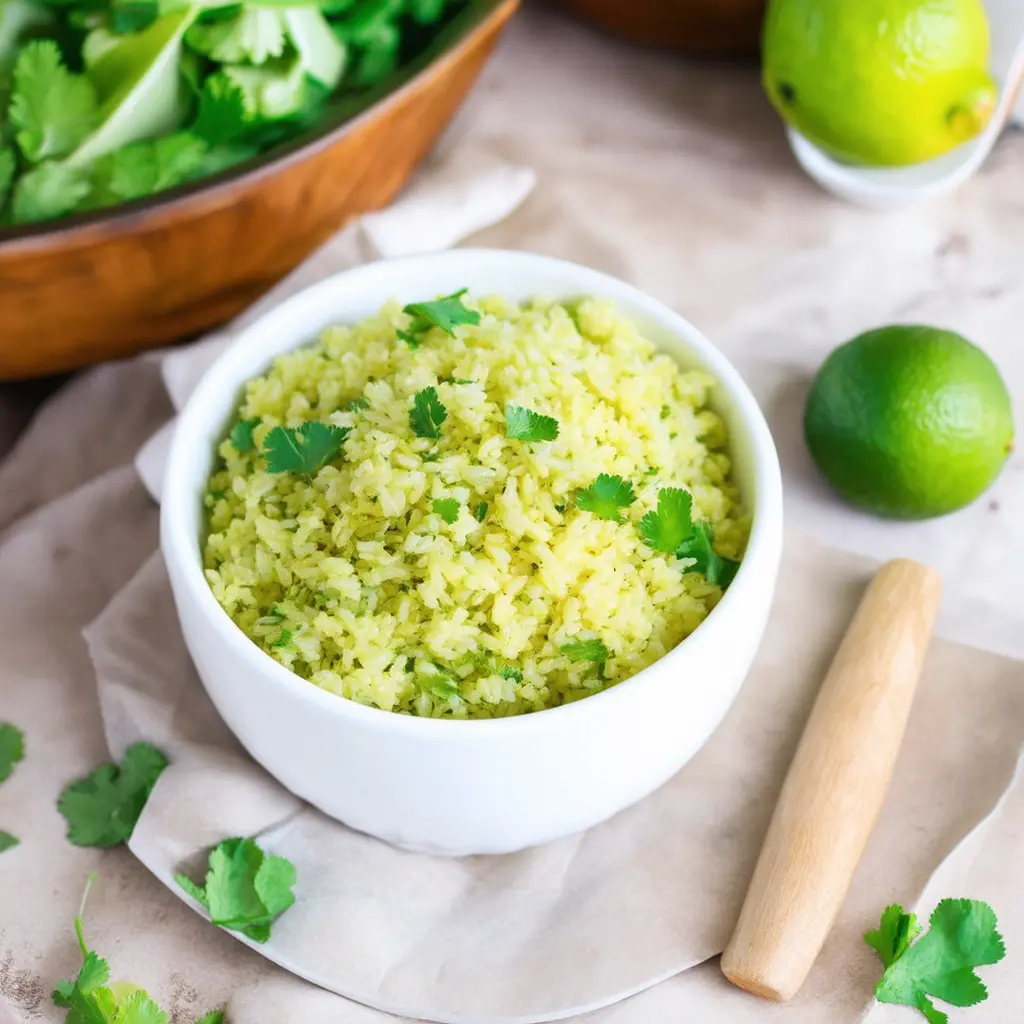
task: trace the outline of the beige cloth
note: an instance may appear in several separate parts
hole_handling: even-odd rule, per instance
[[[541,187],[517,218],[478,237],[477,243],[527,248],[577,259],[633,280],[686,313],[735,359],[766,408],[782,450],[790,520],[832,543],[884,556],[905,551],[937,563],[951,582],[943,628],[995,649],[1023,651],[1024,464],[1019,454],[986,500],[958,517],[906,528],[870,522],[826,499],[805,464],[796,415],[805,379],[832,345],[865,326],[900,318],[948,323],[991,348],[1019,402],[1024,393],[1024,347],[1019,346],[1020,286],[1010,271],[1024,235],[1024,210],[1018,202],[1024,139],[1009,136],[981,175],[949,202],[884,218],[833,203],[797,174],[751,72],[685,64],[608,42],[540,11],[520,20],[456,130],[463,142],[537,167]],[[154,360],[144,359],[82,375],[45,407],[0,470],[0,713],[28,733],[29,757],[0,790],[0,825],[21,836],[23,846],[0,857],[0,1021],[58,1020],[48,991],[78,965],[71,924],[87,871],[101,871],[88,916],[89,939],[111,960],[116,975],[145,985],[183,1024],[227,999],[234,1024],[386,1024],[393,1019],[313,988],[211,927],[157,883],[126,849],[101,852],[68,847],[53,802],[62,785],[106,756],[85,645],[79,633],[144,565],[155,546],[156,514],[129,465],[136,448],[171,415]],[[1008,963],[985,971],[993,999],[965,1014],[977,1024],[1020,1024],[1024,1003],[1014,975],[1014,950],[1024,949],[1019,867],[1023,858],[1020,783],[928,882],[944,853],[988,811],[1006,785],[1022,737],[1020,667],[980,652],[944,645],[934,653],[910,735],[928,734],[928,750],[905,750],[892,800],[918,801],[907,818],[886,813],[826,951],[798,999],[784,1008],[752,1000],[725,985],[713,963],[686,972],[625,1002],[581,1019],[588,1024],[756,1024],[763,1021],[852,1024],[868,1009],[877,965],[857,937],[889,899],[911,900],[925,884],[924,911],[945,895],[984,896],[996,907],[1011,950]],[[821,658],[847,615],[853,586],[842,557],[822,552],[810,568],[822,578],[796,648],[767,639],[781,677],[800,679],[801,657]],[[0,430],[21,421],[24,389],[0,405]],[[877,1007],[870,1024],[915,1020],[912,1011]],[[780,725],[768,720],[751,734],[767,744]],[[702,880],[692,878],[688,895],[700,895]]]

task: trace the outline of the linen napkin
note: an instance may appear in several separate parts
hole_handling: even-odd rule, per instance
[[[199,869],[205,849],[232,834],[258,834],[265,847],[290,858],[300,869],[299,899],[259,952],[316,985],[389,1013],[454,1023],[547,1021],[599,1009],[657,985],[658,1000],[695,999],[693,987],[722,999],[717,981],[707,990],[707,971],[662,987],[658,984],[720,952],[735,919],[773,801],[810,702],[871,567],[806,542],[791,539],[771,627],[754,670],[728,720],[693,762],[652,798],[586,834],[506,857],[447,859],[405,853],[350,830],[300,803],[244,755],[205,697],[180,638],[162,562],[155,554],[87,632],[108,743],[115,754],[139,738],[164,746],[174,763],[163,776],[129,845],[138,858],[174,891],[173,873]],[[903,759],[905,766],[874,842],[883,845],[836,935],[832,967],[848,977],[847,956],[860,965],[848,984],[819,985],[816,998],[838,1021],[866,1010],[871,966],[858,949],[857,934],[892,897],[912,901],[943,856],[994,805],[1010,780],[1024,728],[1024,709],[1011,700],[1022,674],[1019,663],[945,644],[930,662]],[[178,408],[227,338],[218,337],[165,358],[162,373],[173,404]],[[985,756],[972,760],[973,738],[958,733],[933,741],[959,723],[948,709],[968,700],[987,738]],[[162,440],[142,449],[136,466],[156,494],[162,470]],[[333,250],[334,260],[360,257],[365,239],[355,230]],[[273,998],[247,1000],[242,1020],[265,1020]]]

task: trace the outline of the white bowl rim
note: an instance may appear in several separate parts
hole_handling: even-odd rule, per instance
[[[716,612],[744,600],[744,582],[765,557],[771,557],[773,533],[781,528],[782,506],[781,472],[774,442],[760,407],[746,383],[725,356],[699,330],[666,305],[636,287],[603,272],[567,260],[518,250],[460,248],[441,252],[374,261],[337,273],[291,296],[244,328],[203,374],[178,416],[167,461],[160,514],[161,551],[166,560],[174,559],[181,570],[179,578],[201,610],[215,622],[241,665],[269,676],[297,700],[309,702],[327,713],[351,719],[370,729],[444,733],[449,740],[505,731],[533,732],[558,727],[569,718],[611,710],[612,702],[630,699],[630,693],[656,683],[659,669],[710,637]],[[512,263],[552,272],[553,279],[572,277],[577,294],[625,301],[636,307],[678,337],[683,346],[691,350],[729,396],[751,442],[756,499],[748,545],[735,579],[705,621],[677,646],[639,672],[610,687],[573,702],[534,712],[489,719],[432,718],[403,714],[370,706],[324,690],[289,670],[265,652],[241,630],[215,598],[202,572],[200,540],[189,535],[182,512],[185,502],[200,500],[177,483],[190,453],[187,444],[191,421],[208,401],[221,397],[226,389],[236,391],[277,357],[241,360],[251,334],[261,331],[268,320],[286,322],[290,312],[344,279],[349,282],[399,268],[467,258],[492,263],[497,276]],[[251,363],[246,376],[236,380],[235,363]],[[291,351],[315,341],[315,337],[301,340],[281,351]]]

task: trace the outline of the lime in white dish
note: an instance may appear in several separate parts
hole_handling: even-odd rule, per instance
[[[989,70],[990,30],[983,0],[770,0],[766,17],[763,44],[763,82],[769,98],[782,117],[807,139],[839,160],[863,166],[902,166],[931,160],[980,134],[992,118],[999,92]]]
[[[498,718],[577,701],[639,672],[676,646],[705,620],[734,576],[749,534],[749,521],[732,478],[724,422],[707,404],[714,380],[703,371],[684,371],[606,301],[523,304],[456,293],[434,301],[386,308],[361,324],[327,329],[316,343],[278,357],[268,371],[247,384],[237,419],[222,445],[207,490],[208,530],[203,549],[205,573],[216,599],[243,631],[279,662],[323,689],[377,708],[428,717]]]

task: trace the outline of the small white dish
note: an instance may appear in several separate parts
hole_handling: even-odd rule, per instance
[[[787,129],[791,149],[804,171],[826,190],[843,199],[872,209],[891,209],[927,200],[956,189],[977,172],[989,154],[1006,125],[1018,117],[1024,120],[1024,98],[1018,103],[1018,92],[1024,73],[1024,4],[1019,0],[986,0],[992,38],[991,69],[1000,89],[1000,97],[990,123],[980,135],[936,159],[906,167],[884,168],[855,166],[842,163],[814,145],[793,128]]]
[[[525,253],[457,249],[440,254],[369,264],[326,280],[280,305],[244,331],[204,375],[181,414],[170,450],[161,511],[161,543],[185,641],[204,685],[222,717],[254,759],[292,792],[349,826],[405,848],[446,855],[509,852],[587,829],[639,800],[669,779],[704,744],[730,707],[754,658],[768,616],[781,555],[782,507],[780,469],[774,444],[758,404],[731,364],[701,333],[665,306],[631,286],[583,266]],[[704,367],[720,382],[714,402],[728,424],[737,483],[754,518],[749,545],[736,579],[708,619],[676,649],[637,676],[573,704],[520,717],[464,721],[424,719],[377,710],[324,691],[288,671],[249,640],[213,598],[200,566],[201,500],[218,441],[224,436],[245,382],[264,370],[277,355],[313,340],[330,324],[354,322],[373,314],[390,298],[410,302],[461,289],[511,298],[600,296],[610,299],[683,365]]]

